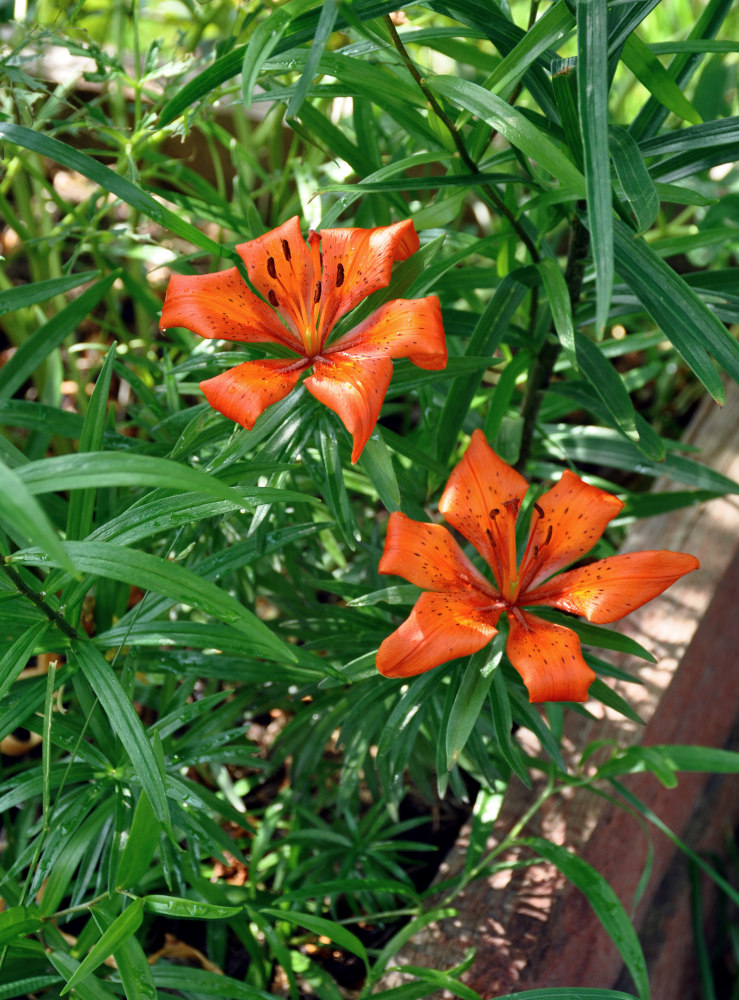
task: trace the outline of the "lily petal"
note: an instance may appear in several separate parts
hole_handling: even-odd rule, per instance
[[[183,327],[205,338],[249,342],[268,342],[279,343],[302,353],[302,342],[282,324],[273,310],[248,289],[236,267],[211,274],[190,276],[172,275],[168,285],[160,322],[161,331],[173,327]]]
[[[406,259],[421,246],[411,219],[389,226],[369,229],[351,228],[321,230],[322,276],[321,307],[319,329],[322,345],[337,320],[373,292],[389,284],[393,262]]]
[[[520,567],[520,603],[528,603],[527,592],[549,576],[588,553],[600,538],[608,524],[622,509],[624,503],[613,495],[586,483],[569,470],[565,470],[559,481],[538,499],[532,517],[532,526],[525,556]]]
[[[488,603],[498,597],[490,585],[469,560],[447,529],[441,525],[417,522],[400,512],[392,512],[389,517],[384,551],[378,567],[380,573],[397,575],[424,589],[437,592],[465,591],[471,587],[486,596]]]
[[[311,304],[314,292],[314,284],[321,276],[314,273],[313,257],[300,231],[299,218],[295,216],[275,229],[255,239],[236,246],[236,250],[246,265],[250,281],[253,285],[289,322],[295,333],[301,337],[311,324]]]
[[[461,460],[452,472],[439,503],[439,510],[450,524],[472,543],[490,565],[501,593],[508,597],[510,580],[516,576],[515,520],[522,500],[528,488],[527,481],[492,451],[481,431],[474,430],[470,444]]]
[[[212,407],[248,429],[252,428],[260,414],[270,405],[285,397],[294,387],[305,368],[309,366],[311,360],[267,359],[246,362],[200,383],[200,387]]]
[[[385,358],[364,358],[337,352],[314,359],[314,374],[305,380],[305,386],[314,397],[336,412],[353,438],[352,463],[357,461],[376,424],[392,373],[392,360]]]
[[[529,693],[529,699],[533,703],[548,701],[585,701],[595,674],[583,659],[578,636],[570,629],[552,624],[517,608],[514,613],[508,615],[510,628],[506,648],[510,661],[522,677]]]
[[[377,654],[376,665],[380,673],[388,677],[407,677],[417,675],[458,657],[468,655],[482,649],[497,632],[496,625],[499,615],[479,606],[479,602],[486,600],[469,595],[423,593],[416,603],[408,619],[393,633],[382,642]]]
[[[656,597],[682,576],[700,567],[699,561],[692,555],[667,551],[644,551],[613,556],[561,574],[525,596],[525,604],[543,604],[585,616],[589,621],[599,624],[614,622]]]
[[[446,367],[448,356],[439,300],[435,295],[415,300],[394,300],[382,306],[354,329],[337,340],[324,350],[324,354],[340,351],[357,354],[367,357],[409,358],[415,365],[428,370],[440,370]]]

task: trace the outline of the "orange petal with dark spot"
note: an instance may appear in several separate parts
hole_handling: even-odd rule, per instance
[[[439,300],[435,295],[423,298],[414,300],[394,300],[384,305],[370,315],[365,321],[330,345],[323,354],[341,351],[366,357],[408,358],[419,367],[431,370],[441,370],[447,366],[447,350]]]
[[[517,609],[515,613],[509,613],[509,632],[506,649],[510,661],[522,677],[532,703],[548,701],[586,701],[588,694],[588,689],[596,675],[583,659],[579,638],[572,630],[548,622]]]
[[[287,329],[272,309],[250,291],[235,267],[218,273],[190,276],[172,275],[168,285],[159,328],[163,330],[172,327],[183,327],[205,338],[249,342],[277,342],[302,353],[302,342]]]
[[[412,220],[405,220],[394,225],[370,229],[350,228],[321,230],[322,272],[322,290],[319,329],[322,345],[337,320],[373,292],[389,285],[393,261],[405,260],[420,247]]]
[[[361,358],[339,352],[315,360],[313,374],[305,380],[305,387],[317,399],[336,412],[353,438],[352,463],[357,461],[376,424],[392,373],[392,360],[384,358]]]
[[[276,359],[267,359],[243,363],[219,375],[199,383],[211,407],[250,430],[259,416],[267,407],[283,398],[293,389],[301,374],[310,364],[309,360],[299,361]]]
[[[321,276],[315,275],[312,255],[301,233],[299,219],[295,216],[275,229],[257,238],[236,246],[236,250],[246,265],[249,279],[260,294],[273,303],[289,323],[297,336],[302,336],[310,321],[314,284]]]
[[[521,603],[527,603],[524,592],[589,552],[601,537],[607,525],[622,509],[623,503],[620,499],[596,487],[586,483],[569,470],[565,470],[558,482],[538,499],[532,515],[532,522],[527,554],[520,568]]]
[[[589,565],[563,573],[521,598],[523,603],[547,605],[585,616],[589,621],[599,624],[614,622],[656,597],[682,576],[700,567],[699,561],[692,555],[667,551],[645,551],[618,555],[597,561]]]
[[[499,596],[462,551],[448,530],[441,525],[416,522],[400,512],[394,512],[389,516],[384,552],[379,564],[379,572],[383,574],[395,574],[424,589],[439,592],[462,591],[472,588],[487,596],[488,602]]]
[[[439,503],[439,510],[450,524],[475,546],[491,567],[499,587],[503,588],[509,578],[515,576],[515,524],[517,510],[528,488],[528,483],[522,476],[495,454],[481,431],[475,429],[469,446],[451,475]],[[512,533],[514,538],[513,555],[506,541]]]
[[[408,677],[422,673],[453,659],[471,654],[483,648],[497,632],[496,625],[500,612],[492,612],[479,606],[486,598],[472,595],[447,595],[432,593],[423,593],[416,603],[408,619],[380,645],[376,659],[377,670],[386,677]]]

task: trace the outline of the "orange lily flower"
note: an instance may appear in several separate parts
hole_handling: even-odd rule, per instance
[[[585,616],[589,621],[600,624],[616,621],[660,594],[680,577],[700,566],[693,555],[663,551],[647,551],[613,556],[551,576],[585,555],[624,505],[618,498],[586,483],[569,471],[533,505],[532,523],[521,563],[517,563],[515,522],[528,487],[526,480],[495,454],[477,429],[465,454],[452,473],[438,507],[451,526],[467,539],[487,562],[495,582],[490,582],[470,561],[444,526],[417,522],[398,512],[390,514],[385,549],[378,568],[382,574],[396,574],[424,589],[407,620],[381,644],[377,656],[377,669],[387,677],[407,677],[422,673],[452,659],[481,650],[497,632],[498,619],[505,612],[509,623],[506,652],[528,688],[530,701],[584,701],[595,674],[584,661],[576,632],[533,615],[526,607],[545,605]]]
[[[352,462],[356,462],[376,423],[392,373],[392,358],[407,357],[420,368],[438,370],[446,367],[447,353],[438,297],[430,296],[416,300],[393,300],[380,307],[356,327],[331,343],[326,343],[336,322],[369,294],[389,284],[393,262],[407,259],[421,245],[411,220],[372,229],[329,229],[309,234],[307,245],[301,234],[297,216],[269,233],[235,247],[245,265],[251,284],[263,298],[250,291],[236,267],[213,274],[170,277],[159,328],[181,326],[207,338],[247,342],[272,342],[288,349],[298,357],[248,361],[199,384],[212,407],[250,430],[265,408],[286,396],[310,366],[314,373],[304,381],[308,392],[336,412],[353,438]]]

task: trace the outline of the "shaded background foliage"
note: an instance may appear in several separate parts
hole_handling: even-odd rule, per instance
[[[611,554],[631,521],[737,490],[679,446],[681,429],[704,392],[723,400],[722,375],[738,380],[736,253],[739,208],[736,11],[728,0],[618,3],[338,2],[131,4],[4,4],[0,138],[3,148],[0,413],[0,637],[1,736],[28,733],[19,755],[4,741],[0,996],[54,996],[71,987],[83,998],[315,993],[336,1000],[342,987],[372,991],[404,937],[439,913],[424,904],[429,816],[441,810],[473,810],[477,841],[458,886],[496,863],[476,853],[506,785],[544,767],[558,788],[570,783],[558,745],[563,706],[535,710],[497,642],[467,662],[399,684],[376,676],[374,651],[414,602],[418,590],[377,576],[387,509],[427,521],[450,470],[475,427],[535,482],[571,466],[627,503],[594,555]],[[354,468],[344,427],[301,389],[267,411],[251,433],[235,427],[203,404],[197,382],[262,352],[260,345],[228,346],[157,326],[167,276],[219,270],[236,261],[233,247],[298,214],[307,227],[374,226],[413,217],[423,248],[394,270],[391,286],[360,306],[351,323],[386,298],[437,294],[442,303],[451,361],[444,372],[425,372],[399,361],[375,436]],[[542,843],[528,845],[553,859],[587,893],[623,954],[640,996],[648,994],[643,955],[621,904],[597,908],[610,889],[598,875]],[[572,622],[598,675],[592,695],[629,716],[632,710],[603,678],[619,675],[597,650],[644,651],[618,633]],[[397,998],[426,996],[442,986],[469,998],[457,971],[417,973]],[[603,770],[603,780],[645,765],[669,773],[669,763],[633,752]],[[731,769],[733,761],[711,754],[681,759],[681,768]],[[536,763],[525,757],[515,733],[532,729],[543,749]],[[674,491],[656,496],[645,491],[657,474],[672,478]]]

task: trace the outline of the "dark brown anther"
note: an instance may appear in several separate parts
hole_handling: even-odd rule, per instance
[[[276,295],[273,289],[270,289],[268,293],[268,298],[270,302],[273,306],[277,307],[279,303]]]
[[[520,501],[517,497],[504,501],[504,506],[509,514],[515,519],[517,516],[520,509]]]
[[[282,245],[283,253],[287,262],[291,261],[291,253],[289,244],[287,240],[285,239],[281,240]]]
[[[541,519],[542,518],[546,515],[543,509],[539,504],[535,502],[533,506]]]
[[[321,281],[317,281],[315,285],[314,292],[313,301],[315,305],[320,301],[322,288]]]
[[[489,511],[489,516],[493,521],[500,513],[500,509],[498,508],[494,508]]]
[[[271,278],[276,278],[276,270],[274,258],[270,256],[267,261],[267,269],[268,273]]]
[[[345,275],[344,274],[344,268],[341,262],[337,266],[336,283],[336,287],[339,287],[343,284]]]
[[[543,544],[545,545],[549,544],[550,541],[552,536],[553,531],[553,527],[550,523],[548,530],[546,538]]]

